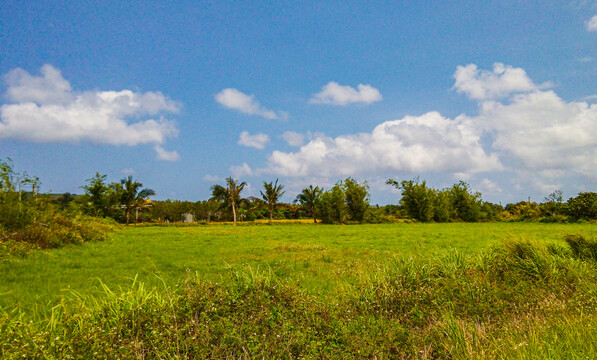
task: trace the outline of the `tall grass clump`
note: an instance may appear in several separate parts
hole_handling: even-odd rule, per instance
[[[565,236],[565,241],[569,246],[573,253],[575,257],[583,259],[597,260],[597,239],[593,238],[587,238],[581,235],[572,235],[570,234]]]
[[[302,289],[296,280],[277,276],[270,268],[233,268],[218,282],[206,281],[199,274],[188,272],[186,280],[177,286],[152,289],[134,280],[129,288],[113,291],[104,286],[105,296],[97,298],[74,293],[69,300],[57,305],[49,318],[38,322],[28,322],[15,314],[3,314],[0,318],[0,358],[204,358],[208,359],[239,358],[385,359],[392,358],[442,359],[545,358],[596,358],[597,328],[597,263],[591,258],[577,256],[573,249],[539,245],[515,238],[478,255],[468,255],[454,250],[428,258],[414,257],[396,257],[377,264],[374,270],[363,270],[355,283],[328,297],[311,295]]]

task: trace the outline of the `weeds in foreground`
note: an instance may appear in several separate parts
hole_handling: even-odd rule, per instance
[[[250,268],[242,270],[231,268],[229,278],[223,283],[208,282],[189,272],[185,282],[174,288],[150,289],[134,279],[130,288],[116,292],[104,287],[105,297],[95,298],[73,293],[71,299],[56,306],[50,318],[36,323],[27,322],[16,314],[3,314],[0,318],[0,354],[2,358],[219,358],[441,358],[448,359],[495,358],[595,358],[597,339],[597,286],[595,257],[578,255],[575,244],[592,244],[596,240],[583,238],[571,244],[567,237],[568,248],[555,246],[541,247],[522,241],[507,242],[480,255],[470,256],[454,251],[432,258],[393,258],[379,265],[375,271],[362,273],[357,284],[345,289],[331,301],[309,295],[293,280],[277,277],[270,269]]]

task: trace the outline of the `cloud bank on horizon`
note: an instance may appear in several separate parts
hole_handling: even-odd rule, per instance
[[[85,141],[97,144],[136,146],[142,144],[153,144],[158,160],[175,161],[180,157],[176,151],[167,151],[162,146],[168,138],[177,136],[178,131],[174,122],[163,118],[131,122],[126,120],[135,117],[157,115],[164,112],[177,113],[181,105],[158,92],[137,93],[130,90],[112,91],[89,91],[79,92],[74,90],[58,69],[46,64],[40,70],[40,76],[31,75],[23,69],[17,68],[5,75],[4,80],[7,85],[6,98],[9,102],[0,106],[0,139],[14,139],[35,142],[78,142]]]
[[[426,173],[449,173],[456,177],[466,179],[475,174],[503,172],[511,172],[522,178],[532,178],[532,182],[543,191],[553,191],[559,180],[571,174],[597,179],[597,105],[581,101],[565,101],[552,90],[550,83],[536,85],[523,69],[495,62],[492,70],[479,70],[475,64],[458,66],[454,74],[455,83],[452,89],[478,103],[478,115],[463,114],[453,119],[447,118],[434,110],[419,116],[407,116],[401,119],[382,122],[370,132],[342,135],[332,138],[319,133],[304,144],[305,135],[290,130],[281,135],[290,146],[301,146],[296,152],[273,150],[267,158],[265,167],[252,168],[246,163],[231,168],[235,174],[248,176],[266,174],[291,178],[336,177],[356,176],[361,177],[384,176],[401,172],[417,174]],[[495,193],[502,191],[495,183],[486,178],[480,181],[479,186]]]

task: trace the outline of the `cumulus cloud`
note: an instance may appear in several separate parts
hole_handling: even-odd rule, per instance
[[[224,181],[224,178],[217,176],[209,174],[206,174],[202,179],[202,180],[210,182],[217,182]]]
[[[343,106],[353,103],[363,103],[368,104],[382,100],[382,96],[379,90],[369,85],[359,84],[356,89],[349,86],[344,86],[332,81],[323,87],[321,92],[314,94],[309,103],[320,104],[329,104]]]
[[[594,15],[586,24],[586,29],[589,31],[593,32],[597,31],[597,15]]]
[[[239,177],[248,176],[252,176],[254,173],[250,166],[246,163],[241,164],[243,165],[234,165],[230,167],[230,170],[234,177],[238,178]]]
[[[511,97],[509,104],[492,101],[485,102],[480,105],[479,124],[494,134],[493,148],[505,154],[511,155],[515,160],[519,161],[524,168],[532,170],[557,170],[568,169],[577,173],[593,177],[597,176],[597,104],[589,104],[585,102],[566,102],[552,91],[538,91]]]
[[[501,188],[498,184],[486,178],[484,178],[479,184],[477,187],[482,194],[486,194],[493,195],[497,194],[502,193],[503,190]]]
[[[287,131],[282,134],[282,139],[286,141],[290,146],[299,146],[303,145],[304,141],[304,135],[296,132],[291,131]]]
[[[41,76],[35,76],[19,68],[10,71],[4,78],[7,85],[6,97],[9,103],[0,106],[0,138],[39,142],[72,142],[87,141],[98,144],[127,145],[151,144],[158,145],[163,144],[167,138],[177,136],[178,132],[174,123],[163,118],[130,122],[126,120],[132,117],[152,116],[162,112],[177,112],[180,105],[158,92],[137,93],[129,90],[115,91],[94,91],[78,92],[73,90],[70,84],[62,75],[59,70],[49,65],[45,65],[40,69]]]
[[[403,171],[416,173],[427,172],[446,172],[450,173],[465,172],[475,173],[485,171],[499,170],[503,167],[495,154],[487,154],[481,146],[479,134],[467,117],[462,116],[452,120],[445,118],[435,111],[417,117],[409,116],[399,120],[388,121],[379,125],[370,133],[343,135],[335,138],[323,137],[314,138],[297,152],[288,152],[275,151],[269,156],[267,167],[264,171],[282,176],[348,176],[369,175],[374,173]]]
[[[255,99],[254,95],[248,95],[234,88],[227,88],[215,95],[215,100],[222,105],[228,108],[233,109],[245,114],[261,116],[267,119],[283,119],[287,117],[287,113],[273,111],[261,106],[259,102]]]
[[[506,97],[513,93],[527,92],[537,90],[539,87],[532,82],[522,68],[516,68],[499,63],[495,63],[493,67],[493,71],[485,70],[479,70],[475,64],[471,64],[464,66],[458,66],[454,76],[455,81],[454,88],[457,92],[466,94],[470,98],[476,100],[481,100],[496,99]],[[547,84],[541,86],[549,86]]]
[[[456,82],[453,88],[477,101],[480,110],[475,116],[463,115],[450,119],[434,111],[418,116],[407,116],[401,119],[381,123],[370,132],[340,135],[336,137],[303,135],[287,131],[282,137],[300,148],[295,152],[272,151],[264,168],[253,170],[253,174],[267,173],[301,179],[313,178],[370,177],[399,173],[419,174],[432,172],[449,174],[460,179],[478,180],[478,174],[508,170],[517,177],[529,178],[535,189],[542,191],[574,176],[587,180],[597,178],[597,104],[584,101],[566,101],[544,85],[537,85],[529,79],[524,70],[497,63],[492,70],[480,70],[475,65],[459,66],[454,75]],[[504,193],[498,183],[485,178],[479,184],[480,189],[489,194]],[[585,100],[594,99],[589,95]]]
[[[154,146],[154,148],[156,152],[158,160],[169,161],[176,161],[180,159],[178,152],[174,151],[168,151],[158,145]]]
[[[247,131],[242,131],[239,137],[238,144],[241,145],[258,149],[264,149],[265,145],[269,142],[270,139],[268,135],[260,133],[254,135],[250,135]]]

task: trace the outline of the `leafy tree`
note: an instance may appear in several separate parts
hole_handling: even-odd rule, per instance
[[[360,223],[364,222],[365,215],[369,208],[369,188],[367,183],[360,184],[350,177],[344,180],[343,187],[348,213],[350,220],[360,222]]]
[[[425,181],[420,182],[418,177],[413,180],[403,180],[400,183],[392,179],[387,179],[386,184],[393,186],[402,191],[402,197],[400,201],[401,205],[406,211],[409,217],[423,222],[427,222],[433,219],[434,209],[435,192],[432,188],[428,188]]]
[[[545,201],[540,206],[543,214],[548,217],[552,219],[557,219],[559,216],[560,218],[566,213],[566,205],[563,201],[563,190],[557,189],[545,198]]]
[[[106,182],[107,175],[103,175],[97,172],[92,178],[86,180],[88,184],[82,187],[85,191],[85,196],[80,200],[83,204],[83,211],[88,214],[99,217],[103,217],[110,216],[113,212],[113,210],[118,200],[115,195],[115,190],[114,186],[108,185]]]
[[[500,216],[500,214],[504,211],[504,207],[498,204],[496,204],[489,202],[483,202],[481,208],[481,219],[479,220],[486,221],[495,221],[499,220]]]
[[[142,206],[147,198],[156,194],[154,190],[145,188],[141,189],[143,184],[137,181],[134,181],[132,176],[127,176],[129,177],[121,179],[120,183],[114,184],[115,191],[118,196],[120,205],[124,208],[125,214],[126,224],[129,224],[131,213]]]
[[[246,182],[242,182],[239,184],[238,180],[233,179],[231,176],[226,179],[226,186],[217,185],[213,185],[211,189],[212,191],[212,199],[221,201],[226,205],[231,207],[233,215],[233,222],[236,226],[236,206],[240,204],[242,200],[240,194],[247,184]]]
[[[568,208],[569,216],[576,220],[583,219],[589,220],[593,219],[597,219],[597,193],[593,192],[581,192],[578,196],[574,198],[570,198],[568,201]]]
[[[470,185],[463,181],[459,181],[459,183],[452,186],[449,190],[451,197],[452,208],[454,213],[453,218],[459,220],[467,222],[474,222],[479,221],[481,214],[481,194],[478,192],[472,192]]]
[[[299,204],[306,208],[313,218],[315,224],[317,223],[316,216],[316,208],[320,202],[323,189],[317,186],[315,188],[311,185],[308,187],[303,189],[301,193],[297,195],[297,196],[294,202]]]
[[[343,223],[347,216],[347,206],[345,200],[345,194],[340,184],[337,184],[329,190],[324,192],[321,196],[320,207],[320,212],[323,223]]]
[[[439,222],[448,222],[452,220],[452,199],[450,191],[446,189],[443,190],[435,191],[435,194],[433,202],[433,206],[434,212],[433,217],[434,221]]]
[[[265,193],[261,190],[260,192],[264,201],[267,203],[269,212],[269,223],[271,223],[273,219],[273,213],[274,209],[278,202],[281,196],[285,193],[283,190],[284,186],[278,183],[278,179],[276,179],[275,183],[271,182],[267,183],[268,182],[263,182]]]

